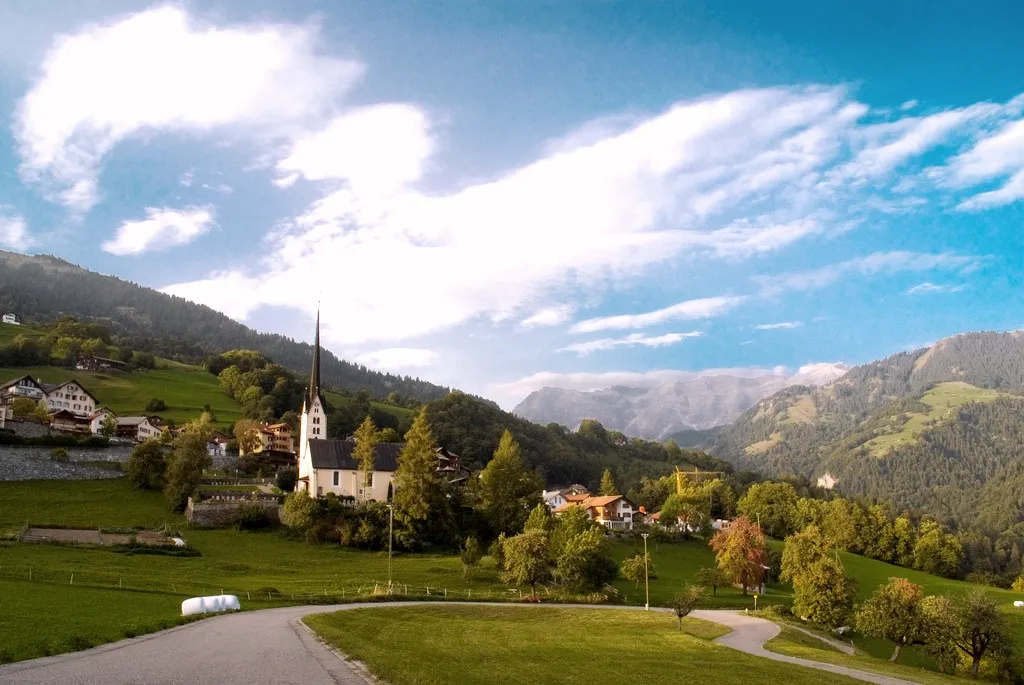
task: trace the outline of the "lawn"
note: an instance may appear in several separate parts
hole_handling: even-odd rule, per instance
[[[732,650],[709,641],[723,633],[721,627],[693,619],[685,619],[682,633],[677,631],[675,617],[666,613],[527,607],[430,606],[365,609],[310,616],[304,620],[326,640],[347,655],[366,664],[372,673],[391,685],[491,684],[500,678],[504,685],[544,683],[548,685],[590,685],[597,680],[610,683],[711,682],[723,685],[751,683],[753,673],[759,682],[785,682],[789,685],[855,683],[852,679],[771,661]]]
[[[784,625],[781,634],[764,645],[766,649],[781,654],[811,660],[829,663],[891,676],[928,685],[964,685],[975,680],[951,676],[909,665],[893,664],[884,659],[847,655],[828,646],[824,643]]]
[[[964,382],[947,382],[938,384],[922,396],[921,402],[930,408],[927,413],[912,412],[904,415],[905,421],[900,431],[878,436],[864,443],[874,457],[885,457],[891,450],[900,446],[915,443],[921,432],[931,425],[951,416],[956,409],[965,404],[972,402],[990,402],[1003,395],[997,391],[982,389]]]
[[[31,367],[3,369],[0,373],[0,383],[27,374],[50,383],[61,382],[75,378],[104,405],[119,415],[135,415],[156,413],[165,419],[180,424],[200,416],[205,405],[210,405],[218,424],[223,427],[242,417],[244,413],[240,405],[224,393],[216,377],[200,368],[159,360],[157,369],[130,373],[91,372],[57,367]],[[155,398],[162,399],[168,407],[167,411],[147,412],[145,408],[149,401]]]

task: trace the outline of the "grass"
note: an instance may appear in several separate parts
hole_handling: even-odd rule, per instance
[[[752,683],[752,673],[762,682],[785,682],[789,685],[855,683],[852,679],[747,655],[709,641],[722,633],[720,627],[693,619],[684,620],[684,632],[677,632],[675,616],[663,613],[625,612],[535,607],[430,606],[410,608],[394,607],[346,611],[308,617],[304,620],[326,640],[352,658],[364,662],[372,673],[391,685],[491,684],[499,673],[503,684],[589,685],[594,682],[712,682],[724,685]]]
[[[756,442],[744,448],[745,453],[749,455],[764,453],[776,445],[780,444],[782,441],[782,434],[779,432],[773,432],[768,439]]]
[[[789,406],[786,412],[786,418],[781,421],[780,424],[814,423],[817,418],[817,408],[810,395],[801,395],[793,404]]]
[[[417,411],[410,409],[371,401],[371,405],[378,409],[391,414],[396,417],[402,426],[409,426],[415,418]],[[325,399],[337,408],[346,406],[352,402],[354,398],[341,395],[334,392],[324,392]]]
[[[915,443],[922,432],[931,425],[952,416],[956,409],[970,402],[991,402],[1002,395],[997,391],[978,388],[963,382],[948,382],[938,384],[922,396],[921,402],[930,408],[927,413],[912,412],[903,415],[902,428],[898,431],[876,437],[865,443],[872,456],[884,457],[892,450],[901,446]]]
[[[29,339],[39,339],[45,336],[42,332],[22,325],[0,323],[0,346],[8,347],[15,337],[21,335]]]
[[[51,383],[76,379],[105,406],[119,415],[157,414],[180,425],[199,416],[208,403],[221,427],[243,417],[243,408],[223,392],[216,377],[200,368],[161,360],[159,368],[150,371],[129,373],[92,372],[56,367],[28,367],[3,369],[0,375],[0,383],[27,374]],[[169,409],[159,412],[147,412],[145,406],[153,398],[163,399]]]
[[[902,664],[893,664],[884,659],[847,655],[812,637],[806,635],[788,626],[783,626],[781,633],[764,645],[770,651],[789,656],[839,665],[903,679],[928,685],[954,685],[977,681],[960,678]]]

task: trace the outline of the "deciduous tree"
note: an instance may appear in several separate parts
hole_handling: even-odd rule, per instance
[[[543,503],[538,503],[531,512],[524,527],[524,532],[530,530],[541,530],[549,534],[555,525],[555,521],[548,507]]]
[[[635,554],[622,562],[619,567],[620,575],[625,579],[635,583],[638,590],[640,582],[644,582],[647,579],[653,579],[657,577],[654,564],[649,555],[639,554]]]
[[[902,578],[890,578],[887,584],[880,586],[870,598],[862,604],[855,616],[856,628],[865,635],[889,640],[895,644],[895,649],[889,661],[896,662],[903,647],[915,644],[924,644],[927,633],[927,625],[922,609],[924,595],[922,587]]]
[[[685,585],[682,592],[676,594],[674,597],[670,607],[677,618],[677,627],[680,632],[682,619],[689,615],[703,598],[705,592],[703,587],[690,585]]]
[[[193,493],[198,485],[204,471],[212,465],[212,460],[207,450],[206,444],[209,433],[200,426],[192,425],[197,422],[190,422],[182,430],[172,451],[166,471],[164,492],[172,509],[176,511],[184,510],[188,499]]]
[[[706,588],[708,587],[712,588],[713,596],[717,596],[717,587],[728,584],[728,578],[719,568],[700,568],[695,577],[696,584]]]
[[[505,582],[529,585],[532,593],[535,597],[537,585],[551,578],[551,561],[548,555],[548,535],[542,531],[532,530],[506,539],[503,544],[504,569],[502,576]]]
[[[610,555],[607,542],[601,530],[594,526],[567,539],[556,560],[559,581],[575,590],[584,591],[596,590],[616,577],[619,568]]]
[[[831,627],[843,625],[851,614],[856,588],[855,582],[846,576],[840,563],[834,558],[828,556],[817,559],[793,578],[794,598],[793,609],[794,613],[816,624]]]
[[[464,578],[470,579],[473,571],[479,563],[483,556],[483,551],[476,537],[470,535],[464,542],[460,550],[459,556],[462,564]]]
[[[354,434],[356,443],[353,452],[353,457],[359,465],[361,488],[368,488],[371,484],[376,465],[375,460],[375,448],[380,439],[379,433],[372,419],[368,415],[362,422]]]
[[[763,567],[766,555],[766,545],[764,536],[755,524],[745,516],[740,516],[730,523],[729,527],[718,531],[709,543],[716,554],[716,563],[719,569],[735,583],[739,583],[745,596],[749,588],[759,585],[763,576]]]
[[[249,419],[241,419],[235,422],[233,430],[233,434],[236,440],[241,455],[246,455],[258,452],[262,448],[261,429],[260,424],[253,420]]]
[[[762,482],[752,485],[738,503],[738,512],[752,520],[759,518],[761,527],[769,536],[781,539],[794,530],[797,518],[797,494],[793,486],[787,483]]]
[[[164,484],[164,477],[167,466],[164,449],[156,439],[150,439],[134,448],[126,465],[127,474],[130,481],[136,488],[160,490]]]

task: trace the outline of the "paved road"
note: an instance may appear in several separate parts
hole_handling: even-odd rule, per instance
[[[224,615],[164,631],[78,652],[0,666],[0,683],[7,685],[261,685],[365,685],[369,681],[359,670],[317,641],[300,621],[309,614],[368,607],[383,609],[420,603],[398,602],[307,607],[292,607]],[[738,612],[701,610],[693,616],[725,625],[734,631],[715,642],[753,655],[840,674],[881,685],[916,685],[907,681],[842,667],[776,654],[763,649],[763,643],[780,633],[776,624]],[[638,607],[585,606],[594,609],[634,610]],[[537,605],[506,605],[528,607]]]

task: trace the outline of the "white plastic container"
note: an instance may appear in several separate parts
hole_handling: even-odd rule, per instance
[[[216,596],[196,597],[188,599],[182,602],[181,612],[183,616],[240,609],[240,604],[236,595],[218,595]]]

